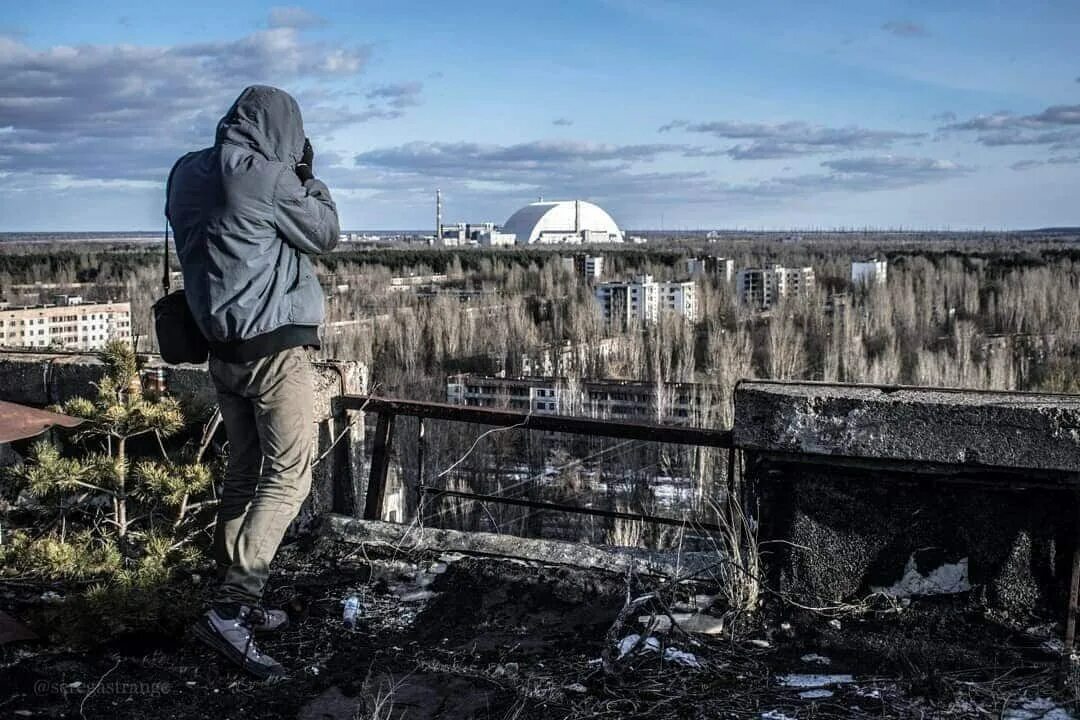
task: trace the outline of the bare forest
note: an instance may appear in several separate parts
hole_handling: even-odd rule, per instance
[[[813,266],[817,280],[813,292],[784,300],[765,311],[739,306],[732,285],[720,276],[697,276],[698,320],[692,323],[672,314],[632,328],[610,327],[601,318],[591,285],[562,262],[571,250],[474,250],[395,249],[338,252],[322,258],[320,271],[328,298],[322,356],[363,362],[369,369],[371,393],[445,402],[447,377],[459,373],[513,377],[546,351],[560,356],[557,381],[568,388],[587,379],[619,379],[647,383],[659,408],[673,383],[705,383],[720,401],[703,405],[688,424],[722,428],[731,425],[731,391],[741,378],[771,378],[1075,393],[1080,375],[1080,254],[1069,241],[1024,236],[919,238],[866,235],[786,242],[768,238],[730,238],[717,243],[682,241],[637,248],[609,247],[589,251],[605,256],[604,281],[648,273],[659,279],[686,279],[686,259],[707,254],[734,259],[736,268],[770,265]],[[550,437],[518,431],[491,434],[474,446],[475,428],[434,422],[420,442],[415,421],[404,420],[395,445],[397,482],[414,491],[402,493],[402,515],[449,526],[637,545],[665,545],[672,541],[669,527],[577,517],[448,499],[421,505],[417,486],[577,503],[586,501],[621,510],[657,515],[689,510],[708,521],[725,493],[727,471],[722,453],[694,447]],[[152,350],[148,307],[160,293],[160,254],[144,248],[45,249],[39,246],[0,255],[0,288],[10,297],[15,287],[35,282],[76,284],[88,299],[130,299],[140,351]],[[882,257],[889,261],[887,284],[854,287],[849,279],[852,259]]]

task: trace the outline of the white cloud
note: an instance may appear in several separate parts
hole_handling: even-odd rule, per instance
[[[735,160],[775,159],[858,150],[887,148],[899,141],[921,139],[925,134],[861,128],[854,126],[835,128],[795,121],[773,124],[749,122],[716,121],[692,123],[685,121],[674,121],[661,127],[659,131],[664,133],[676,130],[709,135],[720,139],[749,141],[724,148],[721,153]]]
[[[162,46],[124,44],[65,46],[38,49],[12,38],[0,37],[0,132],[5,139],[0,168],[50,176],[105,180],[159,180],[179,154],[212,143],[215,124],[244,86],[257,83],[275,84],[293,92],[302,105],[307,123],[320,131],[380,118],[400,117],[406,107],[417,103],[421,87],[417,82],[396,84],[396,92],[374,96],[361,108],[353,107],[346,96],[332,89],[334,82],[363,75],[372,50],[361,44],[340,45],[309,38],[298,27],[310,25],[295,8],[278,8],[271,18],[272,27],[236,39]]]

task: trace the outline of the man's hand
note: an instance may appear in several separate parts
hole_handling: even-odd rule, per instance
[[[314,151],[309,139],[305,138],[301,159],[294,169],[296,173],[302,183],[314,177],[313,170],[313,159]]]

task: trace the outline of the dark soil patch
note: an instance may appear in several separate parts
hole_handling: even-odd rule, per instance
[[[969,611],[962,598],[917,602],[899,613],[881,608],[832,623],[818,614],[765,612],[735,642],[729,637],[659,638],[697,656],[702,668],[682,667],[653,652],[625,659],[614,677],[605,675],[598,665],[605,635],[625,598],[624,578],[601,572],[491,559],[459,559],[443,564],[435,556],[369,551],[361,561],[356,548],[323,543],[312,548],[283,550],[269,598],[273,604],[291,606],[296,624],[263,643],[264,650],[290,668],[291,679],[273,686],[256,683],[177,633],[124,634],[78,652],[47,642],[0,646],[0,718],[256,719],[261,718],[420,720],[606,718],[998,717],[970,710],[979,707],[996,711],[1025,698],[1057,697],[1059,707],[1068,707],[1056,687],[1058,659],[1039,650],[1038,641],[1009,632]],[[856,680],[811,697],[799,696],[806,688],[784,686],[784,674],[851,674]],[[340,600],[359,591],[364,607],[362,623],[354,632],[343,629]],[[31,589],[0,603],[0,607],[26,620]],[[401,599],[426,589],[436,593],[424,602]],[[827,657],[828,666],[819,665],[808,653]]]

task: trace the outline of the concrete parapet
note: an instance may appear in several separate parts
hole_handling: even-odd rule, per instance
[[[1078,536],[1074,496],[1080,471],[1080,398],[1046,394],[997,393],[756,381],[741,383],[735,394],[734,443],[745,453],[748,485],[757,502],[768,573],[775,586],[806,604],[819,605],[852,600],[909,579],[930,575],[940,567],[963,567],[973,601],[1017,619],[1037,615],[1061,616],[1067,593],[1072,548]]]
[[[1080,397],[1046,394],[996,393],[909,388],[885,388],[814,383],[787,383],[757,381],[741,383],[736,392],[734,440],[737,446],[755,451],[956,465],[1080,472]]]

